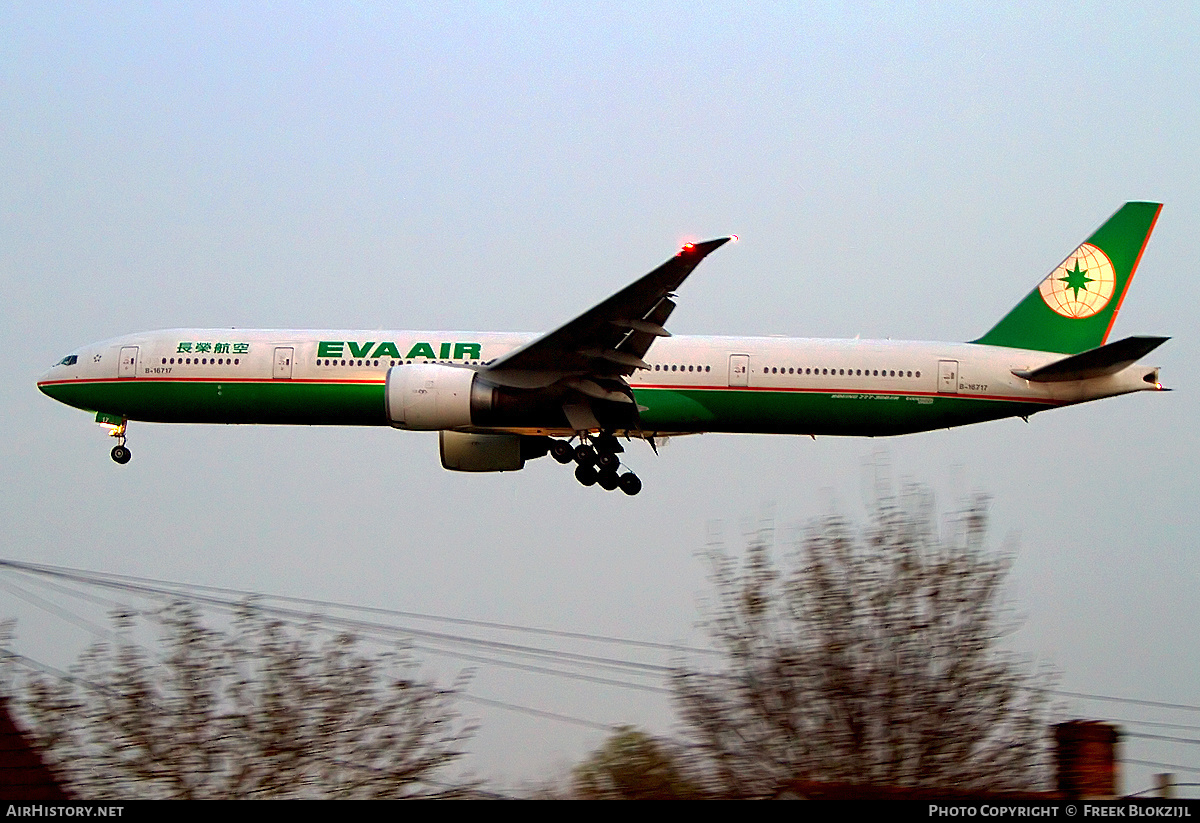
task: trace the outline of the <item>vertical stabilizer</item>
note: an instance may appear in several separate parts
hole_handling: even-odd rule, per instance
[[[1057,267],[1020,303],[982,337],[972,342],[980,344],[1075,354],[1104,345],[1161,209],[1161,203],[1128,202]]]

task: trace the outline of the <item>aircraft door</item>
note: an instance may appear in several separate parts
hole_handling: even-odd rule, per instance
[[[292,366],[293,362],[294,348],[290,347],[275,347],[273,375],[273,379],[290,379],[292,376]]]
[[[121,347],[120,353],[118,371],[118,378],[135,378],[136,374],[139,347],[135,346]]]
[[[958,362],[951,360],[943,360],[939,362],[939,374],[938,393],[958,393]]]
[[[728,385],[732,387],[746,387],[749,383],[749,364],[750,356],[742,354],[731,354],[729,362]]]

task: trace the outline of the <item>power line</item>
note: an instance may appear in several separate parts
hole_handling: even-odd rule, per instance
[[[560,661],[566,656],[567,662],[588,667],[613,667],[633,674],[644,673],[662,674],[670,669],[662,666],[498,642],[339,617],[306,615],[294,610],[258,603],[233,602],[210,596],[192,594],[188,599],[227,609],[251,608],[264,614],[281,615],[302,622],[334,623],[339,627],[367,628],[387,634],[414,634],[442,642],[474,644],[512,654],[540,657],[551,656]],[[135,582],[128,579],[117,580],[108,575],[96,575],[60,568],[42,569],[33,564],[16,564],[0,560],[0,565],[36,575],[46,574],[80,583],[118,589],[140,595],[178,597],[192,587],[180,584],[177,590]],[[664,687],[618,680],[489,657],[413,644],[416,648],[436,654],[448,655],[470,660],[614,686],[669,694]],[[472,702],[606,731],[616,726],[487,698],[459,691],[457,697]],[[32,667],[67,681],[102,691],[106,689],[23,656],[13,655]],[[80,593],[53,586],[61,593],[75,596]],[[210,591],[217,587],[194,587]],[[52,605],[42,601],[38,604],[48,608]],[[356,607],[338,604],[342,608],[351,609]],[[253,593],[237,592],[254,598]],[[630,667],[641,671],[629,671]]]
[[[672,652],[711,655],[720,651],[676,644],[567,631],[377,607],[358,606],[341,602],[261,593],[244,590],[109,573],[94,572],[66,567],[0,559],[0,567],[23,573],[120,590],[155,599],[164,597],[183,598],[231,611],[249,608],[273,617],[301,623],[316,624],[364,632],[376,637],[421,638],[424,642],[473,647],[491,652],[492,656],[424,645],[412,645],[428,653],[621,687],[668,693],[667,688],[519,663],[495,655],[507,655],[537,659],[551,658],[555,663],[617,671],[637,676],[668,676],[675,670],[671,666],[500,641],[335,615],[309,613],[261,601],[268,601],[427,621]],[[1065,697],[1183,711],[1200,711],[1200,706],[1055,689],[1033,688],[1029,690]],[[1156,739],[1152,734],[1129,733],[1134,736]],[[60,591],[82,597],[86,595],[55,587]],[[1185,739],[1156,736],[1160,739],[1193,742]]]
[[[81,686],[87,689],[114,697],[121,697],[121,694],[106,686],[92,682],[86,679],[41,662],[33,658],[15,652],[5,648],[0,648],[0,654],[18,664],[43,673],[67,683]],[[156,709],[162,711],[161,707],[151,702]]]
[[[482,697],[460,692],[459,697],[466,701],[519,712],[534,716],[568,723],[606,732],[615,730],[617,726],[584,719],[540,709],[533,708]]]
[[[1177,704],[1143,699],[1089,694],[1077,692],[1052,689],[1040,689],[1039,691],[1057,695],[1091,700],[1124,703],[1128,704],[1185,711],[1200,711],[1200,706],[1184,704]]]
[[[1181,738],[1177,737],[1136,732],[1123,732],[1122,737],[1157,740],[1188,744],[1200,745],[1200,739]]]
[[[1117,718],[1113,718],[1112,722],[1133,726],[1141,725],[1162,728],[1172,728],[1197,731],[1200,731],[1200,726],[1193,724],[1186,724],[1163,722],[1136,720],[1129,720]]]
[[[1148,761],[1133,759],[1127,759],[1121,758],[1120,763],[1145,766],[1157,768],[1172,769],[1178,771],[1191,772],[1200,774],[1200,768],[1159,762],[1155,761]]]
[[[193,586],[122,575],[98,574],[61,567],[53,567],[0,560],[0,566],[23,572],[68,579],[86,584],[112,588],[154,598],[167,597],[187,599],[234,612],[249,608],[261,613],[301,624],[317,623],[372,635],[403,638],[418,637],[430,642],[479,648],[493,653],[538,659],[550,658],[556,663],[606,669],[639,676],[668,676],[673,670],[663,665],[465,636],[407,626],[399,626],[337,615],[320,615],[262,602],[264,596],[257,593],[206,586]],[[426,647],[431,653],[478,660],[479,657],[445,649],[436,650]],[[268,595],[264,599],[315,604],[325,602],[298,598],[279,598]],[[213,591],[239,595],[244,599],[236,600],[200,593]],[[400,615],[415,613],[381,609],[363,609],[372,612]],[[590,640],[604,642],[624,642],[619,639],[589,635]],[[503,658],[491,657],[483,660],[500,665],[510,665]],[[358,608],[347,604],[330,604],[340,609],[351,610]],[[643,689],[644,684],[626,682],[619,685]],[[668,644],[656,644],[661,647],[682,648]],[[510,630],[522,629],[506,623]],[[550,630],[532,629],[536,633]],[[439,619],[425,614],[426,619]]]
[[[671,690],[665,687],[618,680],[574,672],[570,672],[531,664],[523,664],[512,661],[506,661],[468,654],[463,652],[450,653],[456,658],[502,666],[535,673],[549,674],[555,676],[613,686],[663,694],[670,694]],[[434,653],[446,653],[420,646],[414,644],[414,648]]]
[[[220,591],[246,596],[241,600],[229,600],[209,595],[193,593],[185,599],[231,610],[248,609],[301,622],[318,622],[336,625],[343,628],[362,628],[393,634],[410,635],[451,642],[481,645],[517,653],[548,654],[596,665],[606,665],[624,669],[637,669],[660,674],[669,672],[671,668],[661,665],[524,645],[452,634],[407,626],[398,626],[342,616],[316,614],[261,602],[265,600],[299,601],[311,603],[319,602],[225,589]],[[126,591],[149,597],[180,597],[191,589],[212,590],[216,587],[178,585],[177,589],[106,579],[99,575],[92,578],[81,575],[68,575],[69,579]],[[351,611],[358,608],[347,604],[333,604]],[[606,640],[597,635],[592,640]],[[11,564],[0,561],[0,567]],[[57,570],[46,574],[58,575]]]
[[[105,628],[91,621],[85,619],[56,604],[50,602],[8,581],[0,581],[0,586],[18,598],[58,617],[63,620],[98,636],[112,636],[112,632]]]
[[[0,559],[0,566],[42,575],[56,576],[114,588],[129,589],[119,583],[130,583],[136,588],[177,596],[179,591],[211,592],[247,598],[264,598],[289,603],[425,620],[483,628],[623,645],[641,648],[690,654],[713,655],[720,654],[718,650],[680,644],[562,630],[409,611],[357,605],[333,601],[282,595],[273,595],[245,590],[199,584],[193,584],[105,572],[95,572],[67,567]]]

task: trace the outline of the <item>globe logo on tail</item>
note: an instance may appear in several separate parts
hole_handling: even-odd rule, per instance
[[[1053,311],[1065,317],[1079,319],[1090,317],[1101,311],[1111,299],[1115,285],[1115,276],[1113,266],[1105,253],[1095,246],[1085,243],[1078,248],[1041,283],[1039,290],[1044,301]]]

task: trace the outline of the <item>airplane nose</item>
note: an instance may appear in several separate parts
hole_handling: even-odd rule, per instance
[[[77,368],[78,358],[76,353],[64,358],[41,374],[38,378],[37,383],[38,388],[42,393],[55,399],[61,399],[58,390],[64,380],[74,376]]]
[[[37,380],[37,388],[44,394],[50,397],[54,398],[54,380],[56,376],[53,369],[49,369],[39,376]]]

